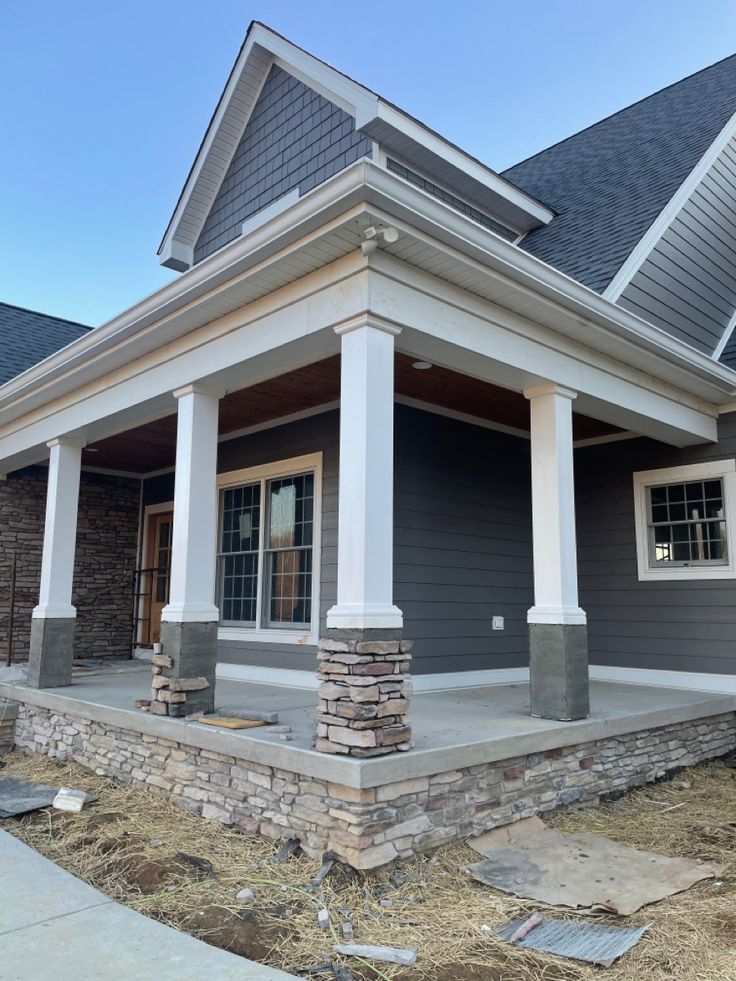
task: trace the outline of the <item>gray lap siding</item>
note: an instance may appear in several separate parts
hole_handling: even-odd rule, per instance
[[[576,450],[575,455],[580,601],[587,614],[590,663],[624,667],[732,674],[736,672],[736,580],[638,581],[632,476],[635,471],[677,466],[704,461],[736,457],[736,413],[720,417],[718,443],[678,450],[643,438]]]
[[[395,538],[394,561],[395,601],[404,610],[405,636],[415,641],[413,674],[519,666],[527,662],[526,612],[532,601],[532,572],[528,442],[524,440],[403,406],[397,406],[395,444]],[[324,630],[326,610],[336,602],[337,555],[339,412],[333,410],[310,418],[220,443],[218,465],[220,473],[242,469],[317,452],[323,452],[322,530],[320,616]],[[306,670],[315,669],[315,649],[310,645],[223,641],[219,645],[220,662]],[[173,473],[145,481],[144,504],[173,500]],[[505,617],[505,630],[492,631],[493,615]]]

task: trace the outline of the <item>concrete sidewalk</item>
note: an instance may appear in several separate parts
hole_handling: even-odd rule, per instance
[[[120,905],[0,829],[0,981],[150,981],[296,981],[294,976],[227,953]]]

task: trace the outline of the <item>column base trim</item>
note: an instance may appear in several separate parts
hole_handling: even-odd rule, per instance
[[[326,629],[401,629],[403,625],[403,613],[398,607],[391,605],[338,604],[328,610],[326,617]]]
[[[32,619],[75,619],[77,615],[77,611],[75,607],[71,605],[57,604],[45,604],[34,607],[32,614]]]
[[[567,607],[535,605],[527,612],[527,624],[587,625],[587,616],[585,611],[579,607]]]
[[[169,604],[163,608],[161,616],[162,621],[174,623],[197,622],[219,622],[220,617],[219,610],[216,606],[209,604],[196,604],[186,603],[184,604]]]

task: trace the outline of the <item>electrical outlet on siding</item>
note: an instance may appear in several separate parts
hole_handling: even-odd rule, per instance
[[[501,631],[505,629],[505,624],[504,617],[495,615],[492,618],[492,629],[495,631]]]

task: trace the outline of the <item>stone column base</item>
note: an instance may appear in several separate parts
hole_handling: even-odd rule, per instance
[[[58,618],[39,618],[33,617],[31,623],[28,683],[31,687],[40,688],[64,687],[72,684],[73,647],[76,621],[74,617]]]
[[[340,630],[327,631],[328,636],[319,642],[318,652],[319,708],[315,748],[322,752],[364,758],[408,750],[411,744],[411,731],[408,721],[409,702],[411,691],[409,672],[411,643],[402,639],[400,630]]]
[[[155,714],[182,717],[194,714],[212,712],[215,706],[215,675],[217,659],[217,640],[218,624],[214,622],[176,622],[162,621],[160,630],[161,654],[153,656],[152,696],[150,710]]]
[[[585,624],[529,624],[530,648],[531,716],[562,721],[571,721],[589,717],[589,691],[587,629]]]

